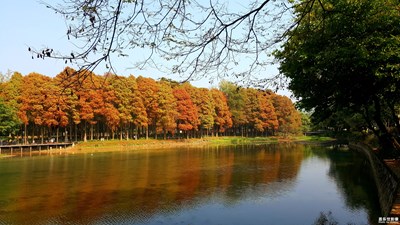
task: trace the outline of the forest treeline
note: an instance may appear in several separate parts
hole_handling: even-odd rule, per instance
[[[25,76],[16,72],[0,82],[0,136],[8,136],[24,143],[32,142],[61,141],[84,141],[96,139],[112,139],[116,138],[125,139],[148,138],[183,138],[225,135],[248,136],[285,135],[300,133],[302,128],[301,115],[288,97],[279,95],[269,90],[261,90],[253,88],[243,88],[227,81],[221,82],[218,89],[197,88],[188,83],[180,83],[162,78],[157,81],[151,78],[129,76],[129,77],[106,74],[101,76],[88,71],[77,72],[71,68],[67,67],[54,78],[36,73],[31,73]]]

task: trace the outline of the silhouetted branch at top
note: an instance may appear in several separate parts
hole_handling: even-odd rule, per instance
[[[77,46],[78,51],[74,51],[63,54],[49,48],[37,50],[31,47],[32,57],[43,58],[52,58],[64,60],[66,64],[76,64],[82,69],[90,71],[102,64],[109,70],[114,71],[113,61],[120,57],[131,57],[134,62],[133,67],[142,69],[146,66],[156,67],[161,70],[182,75],[187,80],[192,80],[200,77],[221,78],[228,76],[237,76],[235,78],[253,80],[252,73],[264,71],[266,66],[272,63],[271,52],[277,48],[277,44],[284,40],[284,34],[290,30],[295,28],[299,21],[294,21],[291,16],[293,12],[293,0],[277,0],[251,1],[241,4],[230,1],[160,0],[66,0],[60,5],[44,4],[49,8],[63,16],[67,24],[66,37]],[[301,4],[313,5],[316,0],[308,0]],[[141,49],[138,56],[137,49]]]

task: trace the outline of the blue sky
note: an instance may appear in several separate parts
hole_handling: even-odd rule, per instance
[[[33,0],[14,1],[10,0],[4,0],[0,9],[0,28],[1,32],[0,39],[1,48],[0,55],[0,72],[5,73],[9,70],[21,72],[23,74],[27,74],[31,72],[36,72],[50,76],[54,76],[61,71],[65,66],[61,61],[51,60],[32,60],[27,46],[34,46],[38,48],[49,45],[56,45],[58,46],[69,45],[65,40],[65,25],[61,17],[56,15],[37,1]]]
[[[1,48],[0,55],[0,72],[4,74],[9,70],[19,72],[25,75],[31,72],[36,72],[45,75],[53,77],[63,70],[66,66],[62,60],[58,60],[48,59],[44,60],[35,58],[31,59],[32,55],[28,52],[28,47],[33,47],[37,49],[48,48],[58,49],[61,51],[69,52],[75,48],[68,40],[66,34],[66,26],[62,17],[44,6],[40,1],[32,0],[15,1],[9,0],[5,0],[0,8],[0,30],[2,31],[0,37]],[[119,75],[128,75],[132,74],[136,76],[141,75],[148,77],[158,78],[166,75],[153,69],[149,69],[145,71],[140,71],[136,69],[130,69],[133,63],[131,59],[126,59],[118,58],[118,62],[115,63],[116,69]],[[210,86],[207,79],[197,82],[192,83],[197,86]],[[95,72],[99,74],[106,72],[105,67],[104,70],[98,68]],[[55,4],[60,1],[52,0],[50,4]],[[173,76],[168,78],[174,79]]]
[[[32,59],[28,49],[29,45],[38,49],[45,47],[64,50],[68,52],[75,47],[67,40],[65,23],[62,17],[56,14],[52,11],[36,0],[23,0],[19,1],[7,0],[3,0],[0,9],[0,31],[1,29],[0,40],[1,47],[0,56],[0,72],[4,74],[9,70],[13,71],[17,71],[25,75],[31,72],[37,72],[51,77],[57,75],[66,66],[63,61],[48,59],[44,60],[40,59]],[[165,76],[172,79],[181,80],[179,77],[167,76],[158,71],[151,69],[145,71],[141,71],[131,68],[132,63],[132,59],[126,59],[122,62],[119,61],[116,69],[119,75],[128,75],[132,74],[136,76],[141,75],[148,77],[152,77],[156,79],[162,76]],[[191,82],[193,85],[201,87],[211,87],[208,78],[199,81]],[[286,91],[279,91],[280,94],[291,95]],[[107,71],[98,70],[94,71],[100,74]],[[59,1],[48,1],[54,4]],[[272,68],[273,74],[277,69]],[[218,82],[212,85],[217,86]]]

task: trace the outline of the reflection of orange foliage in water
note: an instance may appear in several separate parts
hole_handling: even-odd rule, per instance
[[[220,158],[220,165],[223,165],[222,171],[224,172],[222,173],[221,174],[219,179],[220,181],[220,188],[223,190],[227,190],[230,186],[232,183],[233,169],[234,165],[234,161],[235,157],[234,156],[234,152],[230,151],[225,151],[221,153]]]
[[[27,217],[37,223],[45,221],[52,217],[64,217],[71,221],[84,222],[93,221],[113,212],[126,213],[133,217],[146,218],[159,211],[169,211],[181,205],[196,205],[198,200],[218,190],[229,196],[228,192],[237,193],[233,198],[241,198],[240,192],[244,188],[248,188],[280,181],[284,179],[294,179],[297,175],[303,156],[303,149],[297,145],[292,145],[277,151],[273,146],[225,148],[213,148],[201,150],[189,149],[181,149],[176,151],[131,153],[118,152],[98,157],[93,157],[89,155],[54,159],[54,162],[40,162],[42,172],[33,174],[41,177],[31,177],[32,166],[27,164],[17,187],[8,194],[19,200],[16,204],[11,205],[6,210],[18,212],[28,212],[26,216],[22,215],[19,222],[26,222]],[[33,214],[41,215],[33,218]],[[248,172],[247,168],[253,169]]]
[[[267,150],[259,151],[257,155],[258,161],[262,165],[268,165],[267,170],[263,175],[263,182],[267,183],[276,181],[280,181],[284,179],[291,179],[296,177],[302,161],[303,159],[303,155],[304,145],[295,145],[291,144],[285,148],[282,143],[282,146],[279,150],[271,152],[267,152]]]
[[[263,151],[259,151],[257,154],[257,162],[261,163],[263,165],[267,165],[266,170],[262,177],[262,181],[266,183],[275,181],[279,176],[280,167],[281,153],[279,152],[269,153],[264,150]]]
[[[178,182],[179,186],[178,187],[176,199],[179,202],[188,200],[192,199],[195,195],[200,183],[201,173],[200,175],[201,159],[195,155],[190,151],[186,151],[181,159],[179,164],[182,168],[177,176],[179,177]],[[185,172],[182,171],[184,168]]]

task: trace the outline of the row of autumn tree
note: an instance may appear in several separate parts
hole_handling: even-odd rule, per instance
[[[278,95],[270,91],[265,91],[252,88],[242,88],[230,82],[221,82],[219,89],[197,88],[188,83],[181,84],[167,79],[156,80],[140,76],[136,78],[132,76],[126,77],[107,74],[100,76],[88,71],[77,72],[73,69],[67,67],[63,71],[53,78],[36,73],[31,73],[25,76],[16,72],[8,79],[0,83],[0,104],[9,108],[14,115],[17,125],[13,128],[0,130],[0,135],[12,135],[19,138],[24,142],[45,141],[51,138],[55,141],[104,139],[111,139],[118,138],[123,139],[149,137],[178,138],[201,137],[207,135],[237,135],[248,136],[286,134],[297,133],[301,131],[301,114],[297,111],[289,98]]]

